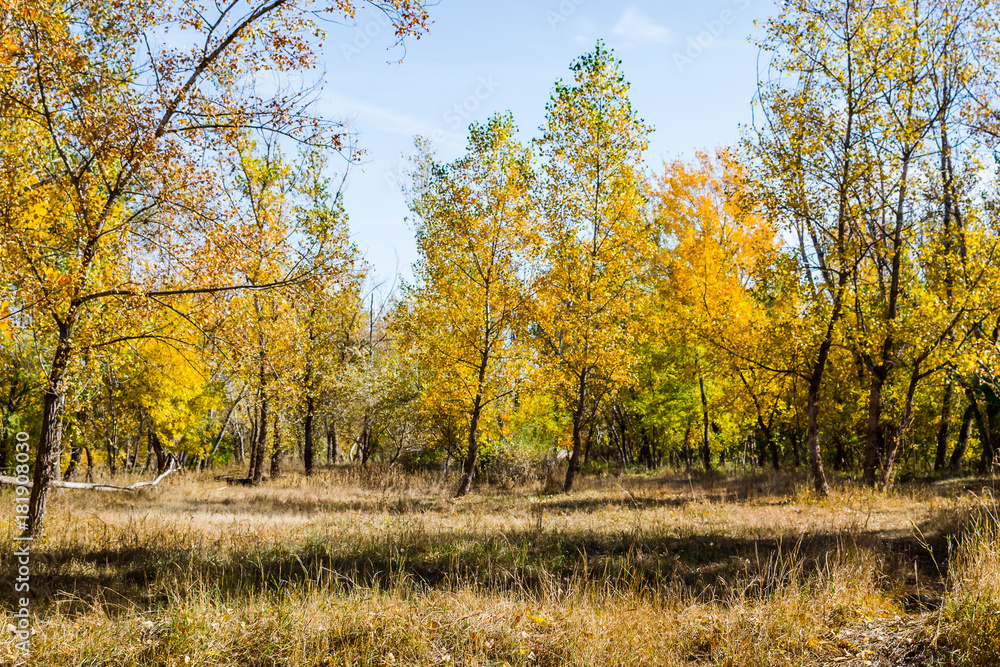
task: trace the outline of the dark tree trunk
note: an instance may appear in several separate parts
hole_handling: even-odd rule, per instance
[[[768,428],[765,433],[769,446],[771,457],[772,467],[774,471],[780,471],[780,455],[777,440],[771,428]]]
[[[110,476],[112,477],[116,476],[118,463],[117,458],[117,453],[118,449],[111,440],[108,440],[106,445],[108,469]]]
[[[874,371],[872,375],[871,385],[869,393],[868,414],[865,438],[865,444],[863,464],[863,480],[869,486],[875,486],[877,479],[876,474],[881,462],[881,446],[884,441],[883,426],[881,422],[883,399],[884,375],[881,371]]]
[[[595,419],[590,425],[586,442],[584,453],[584,465],[588,464],[590,460],[590,453],[592,445],[595,427]]]
[[[563,490],[568,493],[572,488],[577,470],[579,466],[582,449],[582,437],[583,421],[585,416],[588,372],[584,371],[581,375],[578,390],[577,404],[573,414],[573,448],[568,467]]]
[[[838,434],[834,440],[835,444],[834,465],[833,463],[834,470],[843,472],[847,466],[847,456],[843,437]]]
[[[363,433],[363,446],[360,453],[361,465],[365,467],[373,450],[376,444],[374,437],[374,432],[371,423],[367,423]]]
[[[793,459],[794,467],[797,468],[801,466],[801,457],[799,443],[800,443],[799,432],[797,428],[789,429],[789,437],[793,453]]]
[[[939,471],[945,468],[948,443],[951,429],[951,422],[953,405],[954,385],[950,380],[946,385],[942,405],[941,419],[937,434],[937,443],[934,467],[935,471]]]
[[[690,444],[691,432],[692,428],[690,422],[687,425],[684,437],[682,449],[683,456],[686,469],[690,472],[693,466],[693,453]]]
[[[257,429],[252,458],[252,465],[249,476],[252,484],[256,485],[260,483],[263,478],[263,466],[267,448],[267,425],[269,417],[269,409],[267,397],[262,395]]]
[[[314,456],[314,410],[315,406],[312,396],[306,398],[306,413],[304,421],[304,436],[303,459],[305,473],[307,476],[313,474]]]
[[[983,411],[980,407],[976,396],[972,389],[967,389],[967,395],[983,449],[982,456],[979,467],[981,472],[986,472],[988,468],[987,464],[992,457],[993,447],[990,430]]]
[[[166,469],[167,461],[166,454],[159,439],[158,435],[152,425],[150,425],[147,432],[149,449],[154,452],[157,466],[157,474],[161,474]]]
[[[0,431],[0,473],[7,475],[9,468],[9,463],[11,456],[11,449],[10,445],[13,441],[14,433],[13,429],[9,424],[7,415],[5,412],[2,428]]]
[[[819,411],[819,394],[822,375],[822,371],[819,366],[814,372],[809,391],[807,409],[808,420],[807,424],[807,448],[810,466],[815,490],[823,496],[829,495],[830,490],[823,466],[819,435],[818,415]]]
[[[989,431],[989,443],[990,447],[988,452],[984,451],[984,459],[983,463],[984,471],[991,473],[996,471],[998,464],[998,455],[1000,455],[1000,399],[990,385],[983,385],[983,392],[985,399],[984,411],[986,424]],[[998,337],[994,334],[994,341]],[[997,326],[1000,328],[1000,321]]]
[[[93,477],[93,459],[91,451],[87,446],[83,448],[85,454],[88,468],[87,473],[87,481],[92,483]]]
[[[32,487],[29,502],[29,514],[24,536],[39,536],[42,531],[52,481],[58,480],[60,473],[60,463],[62,451],[62,441],[63,419],[65,407],[65,377],[70,355],[70,341],[71,325],[63,324],[60,328],[60,338],[53,360],[43,400],[42,422],[39,443],[37,447]]]
[[[710,431],[710,418],[708,408],[707,397],[704,385],[703,375],[699,367],[699,386],[703,417],[703,427],[701,453],[703,465],[706,471],[711,471],[712,467],[711,462]]]
[[[474,480],[478,456],[478,425],[481,415],[482,403],[482,395],[477,395],[474,400],[473,409],[470,419],[470,424],[468,440],[468,447],[463,467],[463,472],[458,489],[456,493],[456,497],[461,497],[469,493]]]
[[[280,473],[280,466],[282,451],[281,434],[279,424],[279,417],[276,412],[273,427],[273,447],[270,458],[270,477],[274,480]]]
[[[956,472],[960,470],[962,461],[965,455],[974,419],[974,410],[971,403],[966,409],[963,415],[961,428],[959,434],[958,441],[950,459],[949,468]]]
[[[256,463],[257,444],[259,415],[259,408],[258,406],[256,413],[249,435],[249,453],[248,478],[252,479]]]
[[[71,447],[70,460],[63,477],[66,481],[71,481],[74,479],[82,457],[82,451],[80,446],[75,445]]]

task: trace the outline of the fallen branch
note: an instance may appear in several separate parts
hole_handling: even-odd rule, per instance
[[[58,480],[54,480],[50,482],[51,487],[104,491],[134,491],[141,488],[155,486],[166,477],[178,469],[172,465],[169,468],[153,480],[140,482],[127,486],[118,486],[107,484],[90,483],[68,482]],[[0,476],[0,484],[4,484],[18,486],[17,478],[8,476]],[[30,488],[34,485],[30,481],[25,486]]]

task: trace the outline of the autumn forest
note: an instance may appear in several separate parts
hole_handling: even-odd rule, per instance
[[[407,279],[380,281],[351,237],[346,176],[365,161],[365,147],[344,120],[317,115],[313,103],[328,30],[355,17],[354,0],[254,0],[226,3],[161,0],[1,0],[0,25],[0,495],[26,512],[0,517],[5,539],[31,538],[38,557],[35,640],[25,664],[107,665],[548,664],[993,664],[1000,654],[1000,572],[993,481],[1000,470],[1000,189],[1000,6],[985,0],[792,0],[759,25],[760,74],[752,119],[735,142],[683,159],[650,154],[652,127],[630,100],[629,58],[598,40],[553,83],[540,128],[526,127],[508,110],[467,126],[463,156],[445,160],[431,139],[415,136],[402,186],[419,257]],[[411,51],[434,38],[435,5],[417,0],[368,0]],[[2,603],[14,629],[17,596]]]

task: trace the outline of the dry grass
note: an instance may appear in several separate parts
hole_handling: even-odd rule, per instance
[[[292,473],[259,488],[228,487],[205,474],[167,480],[162,488],[130,495],[65,492],[56,499],[45,541],[34,545],[32,581],[36,616],[31,665],[718,665],[945,664],[944,660],[979,665],[1000,663],[1000,560],[994,516],[961,482],[905,487],[888,497],[841,483],[831,498],[819,500],[799,476],[585,478],[573,494],[542,497],[535,488],[480,492],[456,503],[439,477],[341,468],[307,479]],[[13,596],[9,582],[0,588],[8,624]],[[0,647],[0,660],[13,658],[12,640]]]

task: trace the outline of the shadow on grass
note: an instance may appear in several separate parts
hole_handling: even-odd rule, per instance
[[[84,610],[96,596],[125,607],[153,608],[167,604],[174,595],[197,586],[223,601],[266,592],[312,588],[343,592],[356,588],[394,588],[414,592],[465,586],[491,592],[536,595],[571,587],[605,591],[626,590],[659,596],[684,595],[692,599],[726,599],[735,592],[745,596],[767,596],[792,583],[806,586],[830,576],[832,569],[855,558],[875,569],[881,587],[896,592],[911,609],[934,607],[938,603],[947,566],[947,540],[941,535],[925,541],[910,536],[888,539],[875,533],[814,534],[791,540],[736,538],[711,534],[682,537],[644,532],[555,532],[524,530],[478,534],[459,531],[430,534],[421,532],[386,534],[345,545],[332,534],[273,549],[223,551],[193,550],[153,543],[76,552],[38,553],[33,567],[31,590],[41,609],[57,601],[62,611]],[[1,603],[10,608],[17,604],[11,581],[0,581]]]

